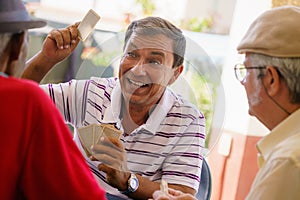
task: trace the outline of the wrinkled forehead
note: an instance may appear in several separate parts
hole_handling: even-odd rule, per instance
[[[174,54],[174,43],[171,39],[166,36],[162,34],[158,34],[150,35],[141,34],[134,32],[128,40],[126,45],[125,47],[125,51],[130,51],[144,49],[149,49],[167,52]]]

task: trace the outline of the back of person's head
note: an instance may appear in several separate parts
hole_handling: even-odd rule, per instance
[[[124,49],[133,32],[139,35],[141,35],[154,36],[160,34],[164,35],[169,38],[173,41],[173,46],[174,62],[173,67],[179,66],[183,63],[186,46],[186,40],[181,30],[174,25],[168,21],[159,17],[145,17],[147,18],[140,19],[132,22],[128,27],[125,36],[125,40]]]
[[[285,81],[289,90],[290,100],[291,103],[300,103],[300,86],[299,82],[300,78],[300,27],[299,23],[300,19],[300,7],[288,5],[289,6],[283,6],[270,9],[260,15],[250,26],[245,35],[240,42],[237,48],[239,53],[250,53],[249,60],[259,66],[266,66],[268,65],[276,67],[281,77],[281,79]],[[263,75],[266,70],[261,70]]]
[[[32,20],[29,15],[24,5],[24,3],[20,0],[0,0],[0,53],[2,52],[10,38],[10,36],[16,33],[19,33],[28,29],[37,28],[45,26],[47,24],[43,21],[37,20]]]
[[[45,26],[46,22],[39,20],[33,20],[29,15],[25,7],[23,2],[20,0],[0,0],[0,58],[10,42],[15,42],[19,44],[24,40],[24,36],[23,32],[29,29],[38,28]],[[14,54],[15,58],[12,59],[18,59],[19,47],[17,47]],[[19,45],[17,44],[17,46],[21,46]],[[13,74],[8,74],[11,75]]]

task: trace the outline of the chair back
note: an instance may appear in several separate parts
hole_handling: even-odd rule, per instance
[[[210,169],[208,164],[206,160],[204,158],[203,161],[201,175],[200,184],[198,189],[198,193],[196,194],[196,198],[199,200],[209,200],[211,196],[211,188],[212,182]]]

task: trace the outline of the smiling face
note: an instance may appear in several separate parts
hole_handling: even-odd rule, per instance
[[[161,97],[167,85],[174,81],[181,72],[183,67],[172,68],[174,60],[173,51],[173,41],[165,36],[164,35],[144,36],[133,33],[127,43],[124,50],[124,54],[121,60],[120,66],[119,75],[123,96],[127,103],[148,107],[157,103]]]

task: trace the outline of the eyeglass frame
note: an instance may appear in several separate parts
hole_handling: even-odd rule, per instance
[[[236,63],[234,67],[235,75],[236,79],[241,82],[245,80],[244,79],[246,78],[246,74],[242,79],[238,78],[240,77],[237,72],[238,71],[240,71],[246,69],[246,70],[251,69],[264,69],[267,67],[265,66],[257,66],[247,67],[243,64],[239,63],[237,65]],[[244,66],[242,67],[236,67],[238,66]],[[241,74],[240,72],[239,74]]]

